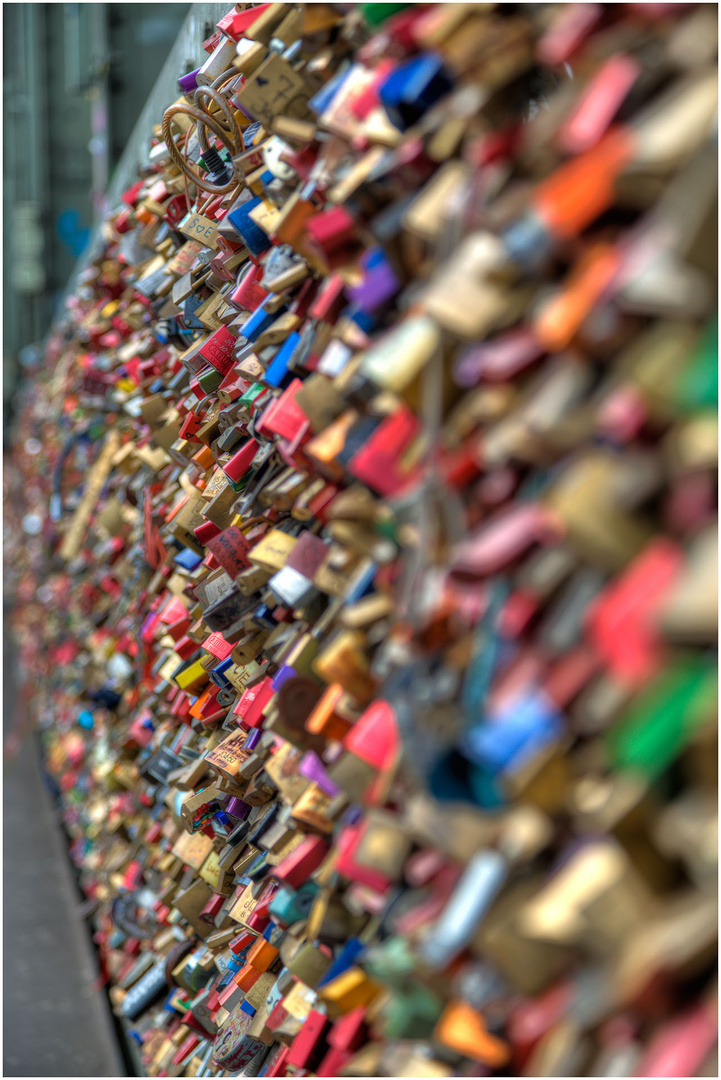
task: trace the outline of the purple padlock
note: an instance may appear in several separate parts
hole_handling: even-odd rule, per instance
[[[350,804],[341,816],[340,823],[344,826],[355,826],[363,817],[365,812],[363,807],[356,804]]]
[[[178,83],[184,94],[186,94],[197,89],[197,76],[200,70],[200,67],[179,78]]]
[[[299,764],[298,769],[299,774],[315,782],[325,793],[331,797],[335,797],[340,791],[339,787],[332,781],[319,757],[312,751],[308,751],[304,755]]]
[[[272,683],[273,690],[277,692],[283,685],[286,682],[290,679],[298,676],[298,672],[291,665],[283,665],[273,678]]]
[[[469,389],[477,385],[481,379],[492,382],[505,382],[524,370],[543,355],[543,349],[529,329],[521,328],[505,332],[488,342],[478,345],[473,345],[463,351],[454,363],[453,372],[453,379],[458,388]]]
[[[229,799],[224,811],[230,816],[242,820],[248,815],[251,809],[250,805],[234,796]]]
[[[252,751],[261,739],[262,733],[262,729],[258,728],[253,728],[248,734],[243,744],[243,748]]]
[[[389,262],[381,251],[377,249],[368,253],[361,259],[361,265],[363,269],[363,279],[361,283],[347,289],[347,294],[352,303],[356,304],[362,311],[367,313],[371,312],[383,304],[398,292],[400,284]]]

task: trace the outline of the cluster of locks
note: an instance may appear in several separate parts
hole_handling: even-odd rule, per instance
[[[103,224],[102,249],[79,277],[45,392],[49,404],[96,419],[79,490],[54,492],[55,546],[46,603],[77,607],[78,641],[53,644],[72,681],[63,705],[68,731],[49,724],[49,764],[64,791],[111,996],[151,1076],[631,1076],[716,1075],[716,581],[717,575],[716,6],[703,4],[262,4],[229,10],[161,118],[142,175]]]

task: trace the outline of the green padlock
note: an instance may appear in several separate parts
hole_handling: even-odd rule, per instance
[[[717,697],[717,673],[708,660],[689,656],[678,661],[635,700],[622,720],[608,735],[608,746],[612,765],[640,773],[646,778],[654,779],[666,770],[679,755],[698,729],[706,722],[712,720]]]
[[[245,407],[250,406],[264,391],[264,387],[257,383],[253,383],[248,388],[240,397],[237,402],[238,406]]]
[[[718,401],[718,316],[716,315],[708,324],[688,365],[680,375],[677,388],[678,398],[683,409],[692,411],[708,408],[717,409]]]
[[[394,992],[383,1010],[381,1018],[382,1029],[386,1038],[401,1039],[417,1039],[426,1037],[428,1032],[434,1027],[444,1008],[442,1000],[423,986],[407,984],[403,992]]]
[[[207,395],[217,390],[224,377],[220,371],[210,366],[207,370],[202,372],[198,377],[199,384]]]
[[[369,948],[365,953],[363,962],[368,974],[382,982],[402,990],[407,984],[416,967],[416,961],[407,940],[399,936],[392,936],[381,944]]]
[[[281,888],[272,899],[269,906],[269,913],[272,919],[281,925],[287,927],[307,919],[320,886],[313,882],[306,882],[297,890]]]
[[[375,27],[380,25],[394,15],[410,6],[408,3],[381,3],[365,3],[360,5],[364,19],[369,26]]]

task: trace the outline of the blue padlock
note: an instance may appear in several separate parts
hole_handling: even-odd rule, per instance
[[[187,548],[183,548],[174,558],[174,562],[179,566],[189,571],[193,571],[202,562],[203,556]]]
[[[370,313],[365,311],[358,305],[353,304],[341,312],[341,318],[347,318],[351,320],[365,333],[370,335],[376,328],[377,324],[375,319]]]
[[[215,684],[223,688],[230,686],[228,679],[225,676],[226,671],[233,666],[233,660],[229,657],[218,664],[208,672],[210,680]]]
[[[358,938],[350,938],[345,944],[341,951],[324,974],[318,983],[318,988],[320,988],[345,972],[355,965],[356,961],[365,951],[365,946]]]
[[[197,294],[193,293],[187,297],[183,304],[183,320],[186,328],[192,330],[196,329],[205,330],[204,324],[195,316],[195,311],[204,304],[205,300],[200,297]]]
[[[258,256],[264,253],[271,245],[270,239],[261,227],[250,218],[250,212],[262,203],[261,197],[255,197],[228,213],[226,219],[236,230],[252,255]]]
[[[317,115],[321,115],[330,105],[350,74],[353,69],[349,67],[335,75],[308,101],[308,107]]]
[[[563,724],[560,715],[551,702],[536,691],[530,691],[516,698],[492,719],[472,727],[465,732],[461,742],[462,752],[475,764],[495,775],[511,772],[518,769],[545,747],[558,740],[563,732]]]
[[[436,760],[430,771],[428,778],[429,789],[434,798],[444,802],[469,802],[489,811],[502,808],[507,803],[503,793],[493,774],[468,760],[456,747]]]
[[[92,730],[94,726],[94,718],[92,713],[87,710],[83,710],[78,717],[78,725],[85,730]]]
[[[249,342],[254,342],[260,335],[265,330],[273,323],[278,316],[279,312],[270,313],[266,311],[266,304],[270,298],[266,297],[254,311],[250,315],[242,327],[242,336]]]
[[[242,135],[244,149],[248,149],[251,148],[253,140],[255,136],[261,128],[261,125],[259,121],[254,121],[241,133]]]
[[[294,354],[300,343],[301,339],[297,332],[292,332],[280,347],[270,364],[263,380],[266,384],[275,388],[280,387],[289,373],[289,366]]]
[[[452,82],[444,67],[442,59],[437,54],[425,53],[410,60],[394,69],[379,87],[378,95],[391,121],[399,130],[403,131],[417,123],[427,111],[452,89]]]
[[[345,593],[343,600],[344,605],[350,606],[356,603],[365,596],[372,592],[375,578],[378,568],[376,563],[372,562],[369,565],[363,566],[355,578],[351,582]]]
[[[272,630],[276,628],[277,624],[276,620],[271,617],[270,610],[266,604],[262,604],[252,613],[252,619],[263,629]]]

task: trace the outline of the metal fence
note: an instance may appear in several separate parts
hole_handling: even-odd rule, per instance
[[[212,33],[218,20],[229,10],[229,3],[194,3],[148,97],[129,140],[110,181],[104,202],[106,212],[116,206],[122,193],[137,179],[138,169],[146,163],[154,127],[160,124],[164,110],[180,95],[177,78],[198,66],[203,57],[200,47],[201,42]],[[68,283],[66,294],[71,292],[78,275],[101,243],[99,222],[88,246],[82,254]]]

